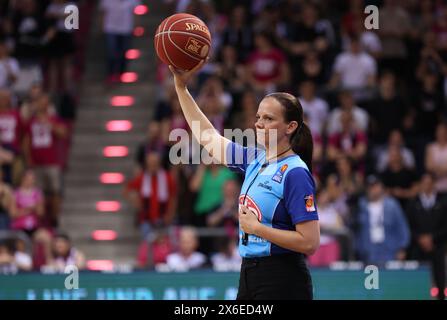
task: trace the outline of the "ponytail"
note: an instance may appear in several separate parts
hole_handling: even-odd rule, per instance
[[[290,139],[290,143],[293,151],[300,156],[300,158],[304,161],[308,168],[311,173],[312,171],[313,144],[312,134],[309,127],[303,121],[301,125],[293,134]]]

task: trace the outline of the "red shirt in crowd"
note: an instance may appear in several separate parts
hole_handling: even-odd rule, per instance
[[[350,133],[345,133],[341,132],[332,134],[329,138],[329,145],[330,145],[342,151],[346,152],[350,152],[355,148],[358,143],[363,143],[367,144],[367,137],[365,133],[361,131],[355,131]]]
[[[20,116],[18,112],[14,110],[6,110],[4,111],[0,111],[0,145],[9,147],[13,151],[18,153],[20,150],[21,133],[23,129],[22,122]]]
[[[138,192],[143,207],[139,217],[140,223],[147,221],[153,224],[158,224],[167,213],[169,199],[175,197],[176,189],[175,181],[170,173],[164,170],[160,170],[155,174],[151,175],[145,172],[142,173],[128,183],[126,191],[134,191]]]
[[[52,129],[52,124],[64,125],[63,121],[56,116],[49,116],[48,122],[40,120],[34,116],[29,123],[27,129],[27,135],[29,135],[31,156],[32,165],[40,166],[53,165],[61,165],[62,157],[61,158],[60,139],[56,135]]]
[[[280,67],[286,60],[285,56],[279,49],[273,49],[266,53],[263,53],[259,51],[256,51],[251,54],[248,59],[248,64],[252,66],[253,70],[253,76],[257,82],[269,82],[275,80],[280,74]]]

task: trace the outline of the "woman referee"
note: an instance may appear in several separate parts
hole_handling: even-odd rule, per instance
[[[243,259],[239,283],[238,300],[255,299],[298,299],[309,300],[313,298],[312,281],[305,262],[305,255],[313,254],[319,245],[320,234],[315,199],[315,185],[310,172],[313,148],[312,137],[308,126],[303,123],[303,109],[296,97],[286,93],[274,93],[266,96],[259,105],[257,113],[256,130],[257,140],[266,149],[247,148],[232,142],[219,134],[199,108],[187,89],[187,81],[203,66],[204,61],[188,72],[181,72],[169,67],[174,76],[176,90],[182,110],[195,138],[216,160],[232,169],[246,174],[239,199],[240,209],[239,216],[240,234],[239,251]],[[269,134],[276,134],[276,148],[269,146]],[[200,125],[192,125],[193,121],[198,121]]]

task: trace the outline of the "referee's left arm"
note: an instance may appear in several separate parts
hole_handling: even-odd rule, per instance
[[[255,215],[246,207],[242,205],[242,211],[239,215],[240,224],[243,231],[250,234],[253,234],[279,246],[290,250],[308,255],[312,255],[318,249],[320,241],[320,229],[318,220],[303,221],[295,225],[295,231],[291,230],[283,230],[274,228],[260,223]]]

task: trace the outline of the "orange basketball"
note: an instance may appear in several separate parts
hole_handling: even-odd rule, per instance
[[[205,23],[194,15],[183,13],[178,13],[166,18],[159,26],[156,31],[154,38],[154,44],[158,57],[165,63],[181,70],[189,70],[193,68],[202,60],[206,59],[209,53],[211,45],[211,35],[208,28]]]

